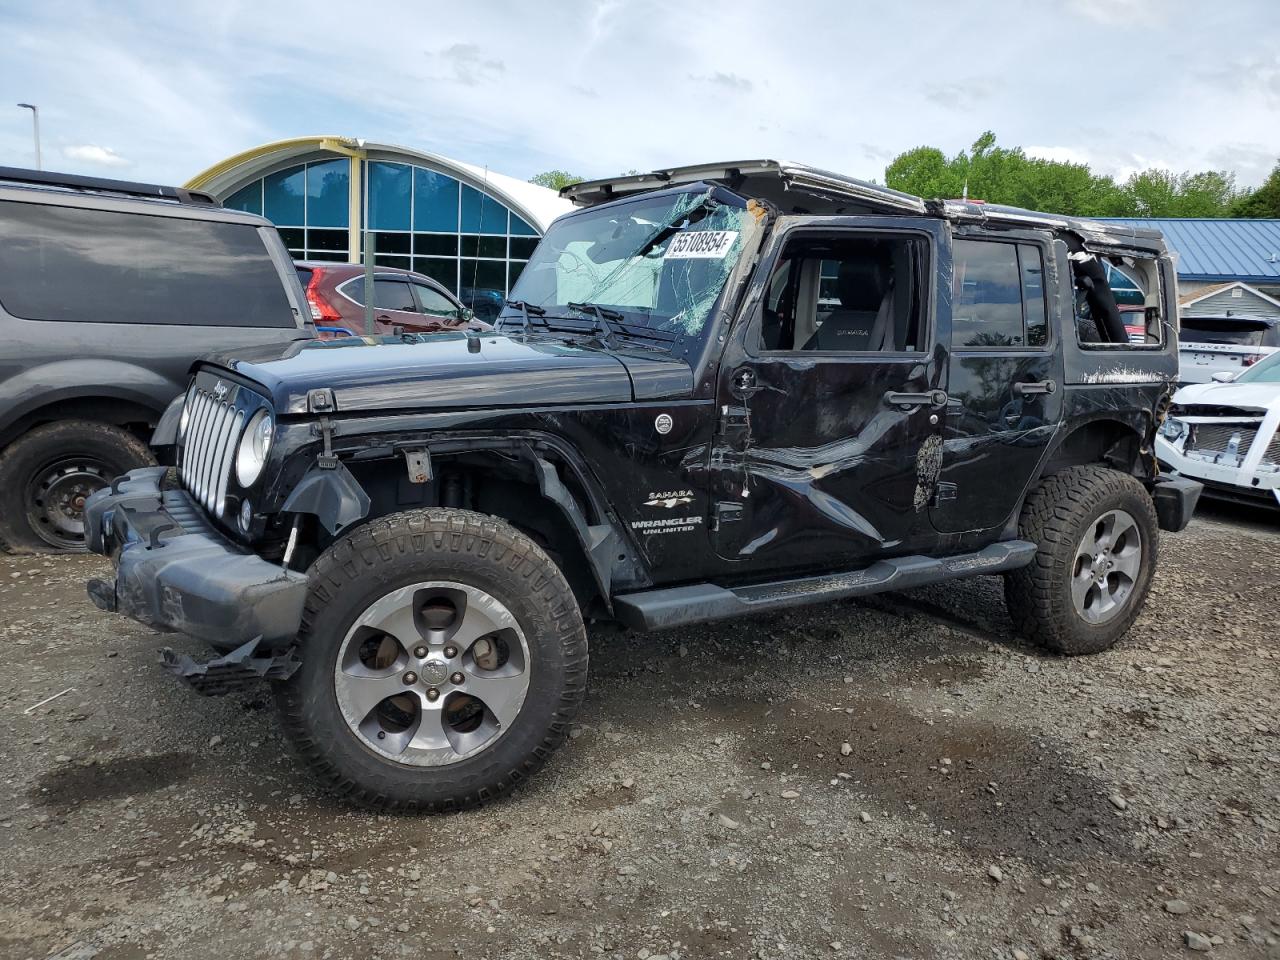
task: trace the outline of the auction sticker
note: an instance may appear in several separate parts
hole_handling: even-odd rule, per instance
[[[722,259],[730,250],[738,236],[738,231],[693,231],[675,234],[665,252],[665,259]]]

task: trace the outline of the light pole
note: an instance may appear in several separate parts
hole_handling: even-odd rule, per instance
[[[37,170],[42,170],[40,139],[39,114],[38,106],[27,103],[18,103],[17,107],[32,110],[34,143],[35,149],[35,165]]]

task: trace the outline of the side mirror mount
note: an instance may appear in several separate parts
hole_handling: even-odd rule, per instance
[[[1215,372],[1211,375],[1212,381],[1222,383],[1228,383],[1235,380],[1237,373],[1223,370]]]

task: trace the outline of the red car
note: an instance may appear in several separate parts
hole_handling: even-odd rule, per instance
[[[375,334],[440,332],[465,328],[475,323],[472,312],[438,282],[421,274],[395,268],[379,266],[374,271]],[[304,288],[312,316],[322,339],[351,335],[365,335],[365,273],[363,265],[322,261],[296,261],[295,266]]]

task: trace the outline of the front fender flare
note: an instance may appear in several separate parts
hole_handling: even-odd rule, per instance
[[[330,467],[312,466],[290,493],[280,509],[284,512],[313,514],[329,533],[334,536],[368,514],[371,504],[369,496],[349,470],[339,461]]]

